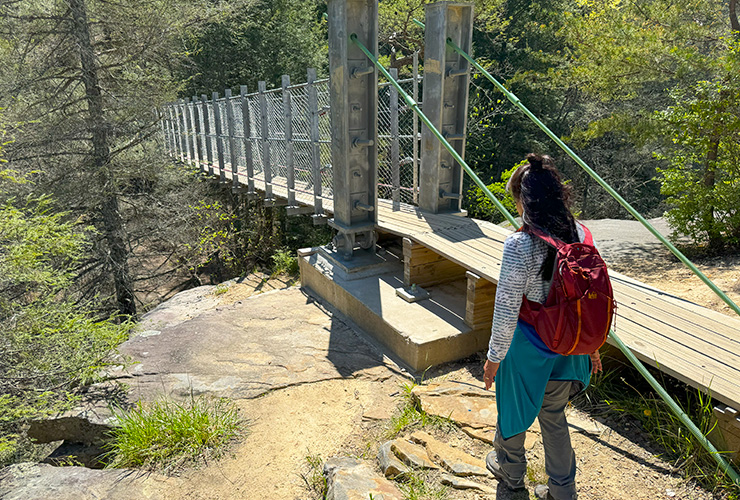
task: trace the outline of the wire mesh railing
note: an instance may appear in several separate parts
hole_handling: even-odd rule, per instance
[[[333,175],[331,155],[331,133],[329,84],[327,79],[316,80],[310,69],[308,82],[292,86],[285,76],[281,88],[267,90],[261,81],[257,92],[247,93],[246,87],[241,87],[240,94],[232,96],[229,89],[223,98],[214,93],[210,100],[204,95],[168,104],[163,111],[163,131],[168,154],[195,165],[226,182],[232,182],[236,190],[252,191],[258,189],[266,192],[266,197],[283,196],[292,204],[297,202],[313,206],[321,214],[327,202],[333,202]],[[418,122],[412,110],[399,101],[397,92],[388,82],[379,83],[378,122],[378,197],[386,199],[397,199],[406,203],[416,203],[418,190],[419,144]],[[416,93],[420,84],[418,76],[399,81],[409,93]]]

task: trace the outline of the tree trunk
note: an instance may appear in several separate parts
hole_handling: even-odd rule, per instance
[[[729,4],[729,8],[731,28],[734,33],[735,37],[740,37],[740,20],[737,13],[737,0],[730,0]]]
[[[128,268],[128,248],[126,244],[123,223],[120,213],[116,187],[111,170],[109,127],[104,115],[103,100],[98,78],[99,68],[91,43],[89,22],[87,16],[85,0],[68,0],[72,21],[72,32],[77,42],[80,58],[83,84],[85,89],[87,106],[87,127],[92,139],[92,164],[99,179],[103,191],[100,212],[103,228],[103,234],[107,243],[109,264],[112,270],[119,314],[136,318],[136,308],[131,277]]]

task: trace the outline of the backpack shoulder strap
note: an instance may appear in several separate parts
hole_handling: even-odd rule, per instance
[[[566,243],[559,239],[551,236],[544,232],[534,227],[531,227],[526,230],[526,232],[535,236],[543,240],[548,244],[558,250],[566,246]]]
[[[594,246],[593,243],[593,238],[591,233],[589,229],[584,225],[580,223],[578,223],[583,230],[584,232],[584,240],[582,243],[586,244],[590,246]]]

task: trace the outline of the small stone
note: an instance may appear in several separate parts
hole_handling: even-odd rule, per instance
[[[359,460],[343,457],[337,457],[327,460],[324,466],[324,471],[327,481],[327,489],[326,500],[365,500],[369,498],[387,500],[403,500],[403,495],[392,482],[376,473],[365,463]]]
[[[435,469],[439,469],[430,459],[425,448],[411,443],[402,439],[397,439],[392,442],[391,449],[404,463],[412,467],[418,468]]]
[[[408,473],[411,470],[395,456],[392,450],[393,441],[387,441],[380,446],[378,453],[378,458],[381,469],[386,477],[390,478],[394,478],[402,474]]]
[[[675,497],[676,495],[675,491],[671,489],[667,489],[666,491],[666,495],[669,497]]]
[[[447,474],[443,474],[441,477],[441,483],[444,485],[450,486],[455,489],[459,489],[463,490],[468,489],[476,490],[488,494],[496,494],[496,489],[472,481]]]
[[[482,441],[488,444],[492,445],[494,441],[495,435],[495,427],[475,428],[467,426],[462,426],[461,430],[471,437]]]

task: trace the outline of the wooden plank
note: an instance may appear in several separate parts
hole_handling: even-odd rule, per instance
[[[710,354],[721,363],[731,369],[740,366],[740,354],[734,349],[722,347],[702,336],[696,337],[674,327],[669,323],[656,318],[630,306],[622,306],[627,308],[629,312],[620,314],[617,320],[617,327],[620,320],[628,320],[653,330],[657,336],[662,338],[669,342],[673,349],[684,349],[704,355]],[[740,372],[738,372],[738,380],[740,380]]]
[[[719,333],[725,338],[735,342],[740,349],[740,320],[720,313],[710,314],[711,310],[685,300],[671,296],[659,291],[653,291],[648,287],[642,287],[616,279],[612,280],[614,292],[630,301],[639,302],[658,314],[662,311],[671,311],[675,313],[678,320],[685,324],[708,332]]]

